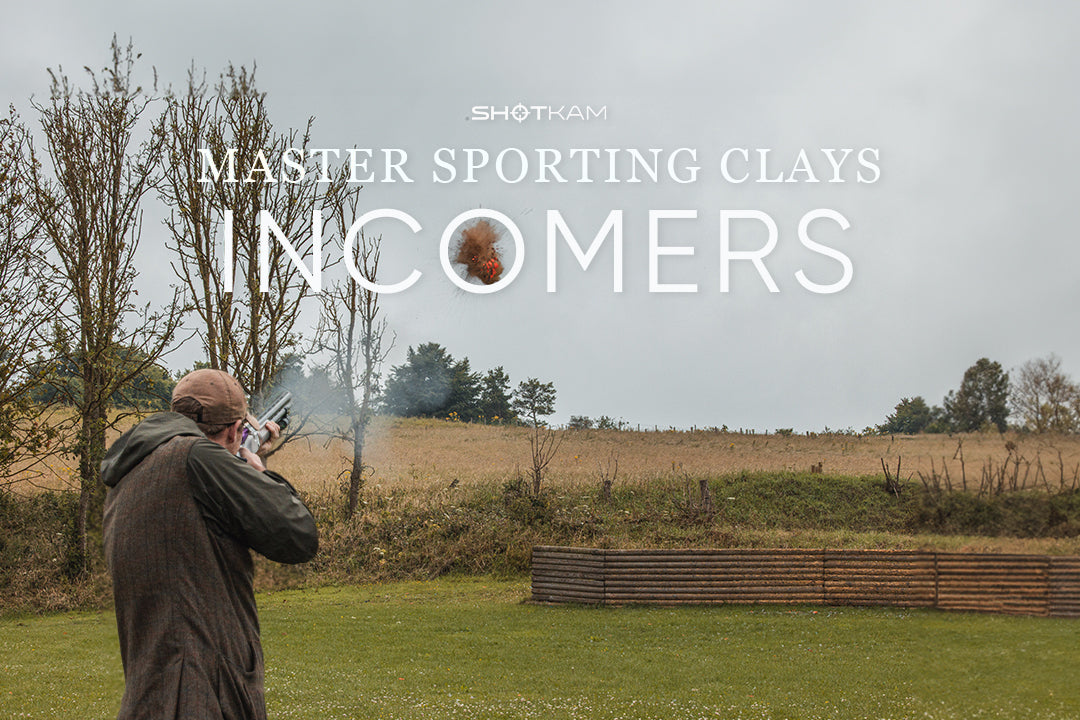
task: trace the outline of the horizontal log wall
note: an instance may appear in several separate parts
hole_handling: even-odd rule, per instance
[[[1048,597],[1048,614],[1057,617],[1080,617],[1080,557],[1054,557],[1049,560]]]
[[[532,553],[532,599],[537,602],[610,604],[765,603],[916,607],[1062,617],[1080,617],[1080,557],[944,553],[913,551],[779,550],[736,549],[722,550],[623,550],[537,546]]]

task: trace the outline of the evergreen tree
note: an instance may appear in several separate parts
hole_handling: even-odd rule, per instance
[[[480,414],[479,406],[481,375],[472,371],[467,357],[457,361],[439,344],[430,342],[408,349],[406,363],[391,368],[384,395],[384,412],[403,417],[428,417],[445,418],[455,413],[454,417],[468,421],[477,420]]]
[[[963,432],[977,431],[989,424],[994,426],[1002,433],[1007,429],[1009,386],[1009,378],[998,362],[993,362],[986,358],[981,358],[965,372],[960,388],[956,392],[950,391],[944,400],[944,406],[953,430]]]
[[[445,410],[446,417],[453,415],[456,419],[472,422],[480,418],[479,402],[481,375],[471,371],[468,358],[464,358],[451,366],[450,389]]]
[[[541,383],[537,378],[530,378],[518,384],[512,403],[513,409],[523,422],[533,427],[539,427],[546,424],[542,417],[554,413],[554,406],[556,394],[553,382]]]
[[[515,416],[511,406],[511,400],[510,379],[501,365],[483,375],[481,383],[479,407],[481,416],[490,422],[513,420]]]
[[[454,374],[453,359],[442,345],[431,342],[408,348],[406,361],[403,365],[392,367],[387,381],[385,395],[385,409],[389,414],[405,417],[439,417],[447,406],[451,390],[451,380]]]
[[[920,395],[913,398],[902,398],[895,408],[894,413],[888,416],[884,424],[878,426],[878,430],[883,433],[916,434],[925,430],[933,420],[931,410]]]

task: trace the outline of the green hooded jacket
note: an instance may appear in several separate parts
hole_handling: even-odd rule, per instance
[[[126,687],[118,720],[213,720],[228,718],[260,720],[266,717],[263,682],[263,662],[253,584],[252,549],[277,562],[298,563],[311,559],[319,548],[315,520],[285,479],[271,471],[260,472],[202,435],[194,421],[172,412],[154,415],[122,435],[110,448],[102,465],[102,478],[109,489],[105,501],[104,540],[111,575]]]

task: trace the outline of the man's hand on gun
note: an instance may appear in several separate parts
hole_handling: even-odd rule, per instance
[[[288,425],[292,396],[288,391],[279,396],[258,419],[259,427],[255,427],[245,424],[244,434],[238,456],[260,471],[265,470],[265,464],[260,456],[269,450],[272,444],[280,437],[281,430]]]
[[[267,440],[259,447],[258,453],[253,452],[246,447],[241,446],[238,455],[260,472],[266,469],[260,454],[267,452],[275,441],[280,437],[281,429],[279,425],[272,421],[266,421],[262,427],[269,432]]]

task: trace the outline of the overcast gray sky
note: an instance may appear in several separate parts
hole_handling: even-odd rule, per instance
[[[1067,3],[939,2],[548,2],[510,11],[507,3],[283,3],[173,2],[166,11],[146,2],[42,2],[6,9],[0,94],[32,122],[27,98],[47,96],[49,66],[81,79],[82,66],[103,67],[111,37],[131,38],[163,82],[180,85],[192,62],[214,78],[227,63],[253,64],[279,126],[296,126],[315,116],[315,147],[404,148],[413,183],[367,184],[363,209],[398,208],[424,226],[418,235],[391,221],[381,223],[387,282],[403,279],[413,267],[424,274],[414,287],[383,300],[398,345],[390,364],[401,363],[406,347],[433,340],[482,371],[501,364],[515,382],[531,376],[556,383],[557,419],[604,414],[645,426],[832,429],[880,424],[901,397],[921,395],[936,405],[980,356],[1011,368],[1054,351],[1074,378],[1080,377],[1080,342],[1075,325],[1080,249],[1075,230],[1076,168],[1080,166],[1077,35],[1080,11]],[[482,207],[502,211],[521,229],[525,248],[522,272],[505,290],[487,296],[466,293],[443,276],[437,251],[444,227],[461,212]],[[537,183],[535,149],[609,148],[670,151],[694,147],[700,171],[695,182],[605,183],[606,158],[594,161],[594,183],[577,183],[581,164],[562,164],[568,183]],[[780,292],[770,293],[750,261],[732,262],[729,291],[721,292],[721,212],[766,212],[778,228],[777,246],[764,261]],[[559,239],[556,293],[547,292],[547,211],[558,209],[582,245],[588,244],[612,210],[623,211],[624,291],[612,292],[613,244],[608,240],[586,272]],[[459,174],[464,148],[523,149],[533,165],[523,182],[505,183],[486,167],[473,183],[434,183],[436,149],[456,148]],[[661,210],[697,211],[697,218],[662,221],[659,244],[693,248],[693,255],[659,257],[660,283],[698,285],[695,293],[649,293],[649,212]],[[518,105],[606,109],[606,118],[589,120],[475,120],[472,107]],[[150,294],[170,279],[163,229],[148,221],[140,250],[141,286]],[[756,161],[758,149],[769,149],[767,175],[793,175],[800,182],[764,183],[736,150],[731,175],[751,174],[745,183],[724,179],[721,158],[734,147]],[[799,243],[799,219],[821,207],[844,215],[848,230],[825,218],[810,225],[810,237],[835,251],[831,258]],[[746,221],[733,227],[732,249],[753,250],[765,242],[764,225]],[[796,271],[822,286],[838,283],[844,272],[836,251],[851,261],[851,283],[834,294],[814,294],[797,282]],[[825,149],[853,149],[834,184]],[[195,341],[175,355],[174,365],[188,365],[200,355]],[[854,160],[861,149],[873,149],[874,170]],[[820,183],[798,171],[800,150]]]

